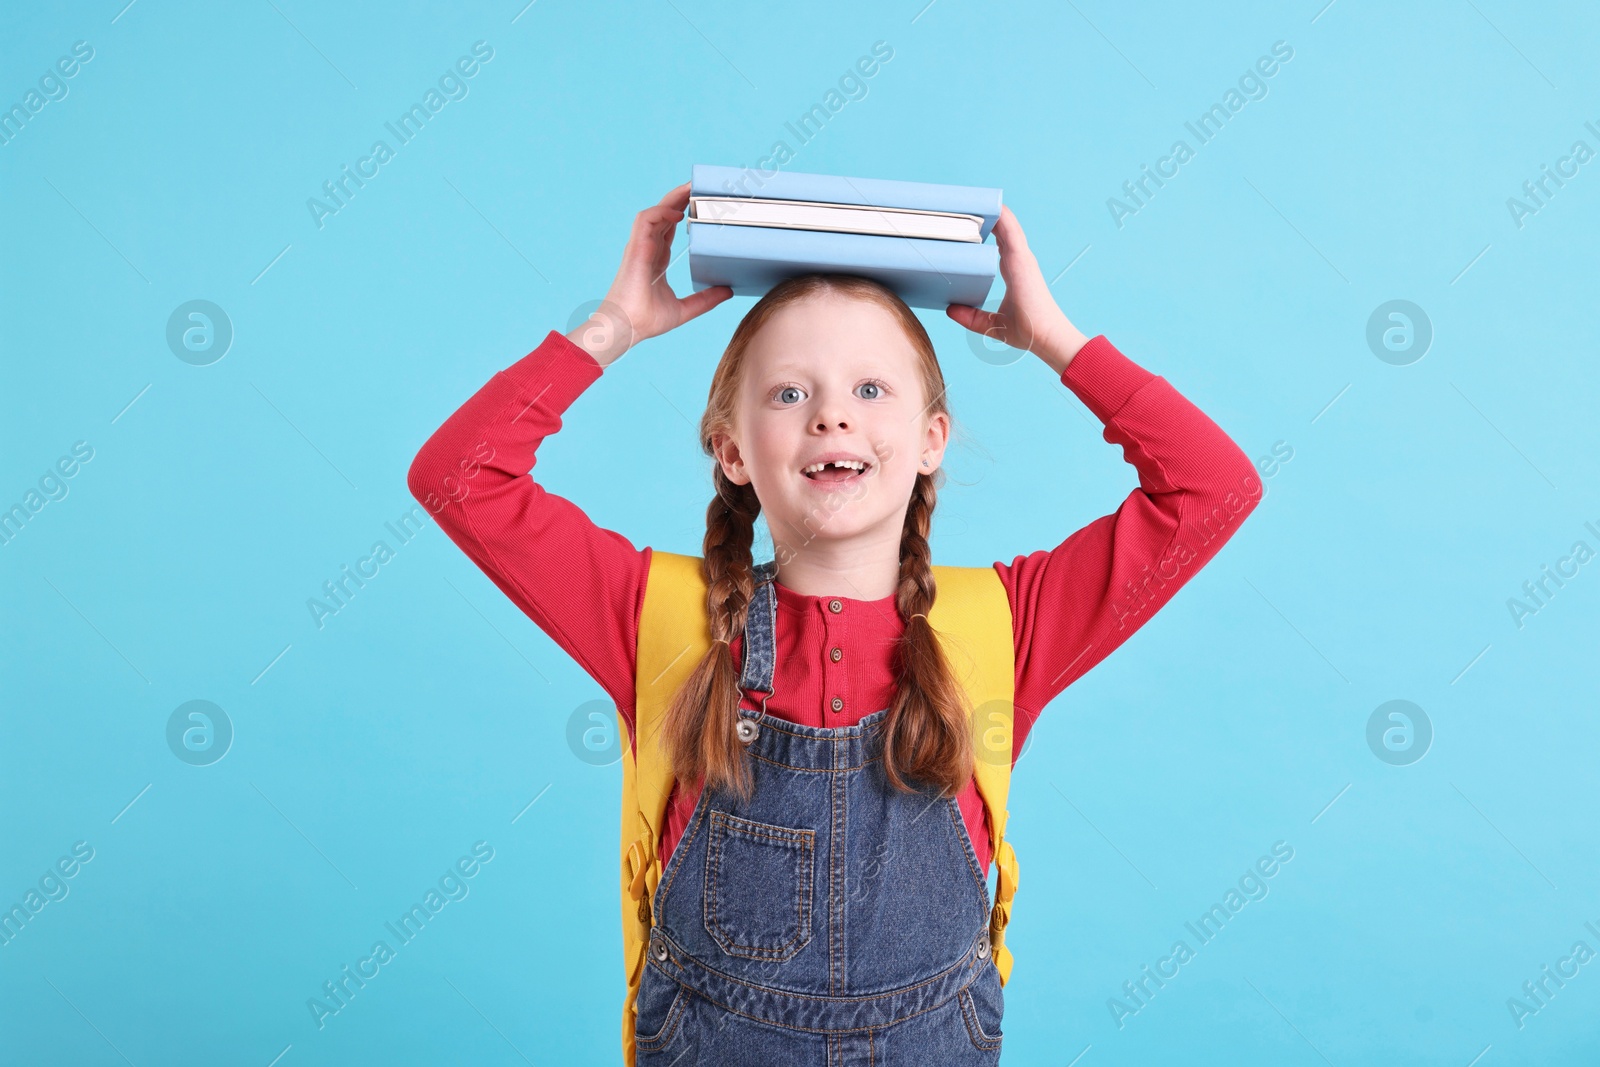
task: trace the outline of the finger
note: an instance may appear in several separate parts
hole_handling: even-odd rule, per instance
[[[985,334],[1000,327],[999,316],[994,313],[966,305],[952,304],[947,307],[947,315],[966,328],[976,333]]]
[[[659,241],[670,235],[677,225],[684,217],[683,211],[658,204],[639,213],[636,217],[633,233],[635,238]]]
[[[685,321],[695,318],[730,298],[734,294],[729,286],[717,286],[693,293],[679,300],[679,305],[683,312]]]
[[[1008,207],[1003,205],[993,231],[998,246],[1003,250],[1011,244],[1013,239],[1013,227],[1015,223],[1015,217]]]
[[[1021,225],[1019,221],[1009,208],[1003,206],[1001,216],[997,223],[995,229],[997,243],[1003,253],[1008,252],[1019,257],[1031,257],[1032,253]]]
[[[658,227],[666,221],[674,224],[682,218],[689,199],[689,183],[685,183],[670,191],[656,204],[639,212],[636,218],[636,226],[640,224],[651,228]]]
[[[1007,236],[1014,240],[1019,240],[1026,244],[1023,228],[1017,216],[1008,205],[1002,205],[1000,217],[997,221],[997,228],[1003,228]]]
[[[675,213],[659,205],[638,213],[624,256],[625,259],[642,260],[647,267],[658,272],[664,267],[681,213]]]
[[[1042,284],[1041,268],[1027,243],[1015,218],[1009,214],[996,225],[997,240],[1000,250],[999,271],[1009,290],[1031,288],[1036,278]],[[1001,225],[1006,229],[1001,236]]]
[[[640,212],[636,218],[633,231],[633,236],[640,239],[659,240],[666,234],[671,232],[683,217],[683,213],[658,205]]]

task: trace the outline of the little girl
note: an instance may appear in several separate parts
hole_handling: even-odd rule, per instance
[[[934,346],[915,314],[887,287],[855,276],[812,275],[779,283],[742,318],[716,368],[699,434],[715,481],[700,565],[709,645],[675,695],[656,738],[635,738],[641,618],[653,556],[529,478],[537,449],[576,398],[631,346],[706,312],[732,295],[724,286],[677,298],[663,276],[690,191],[684,184],[638,215],[602,311],[566,337],[552,330],[535,350],[489,380],[434,433],[412,462],[408,485],[455,543],[613,698],[633,755],[658,742],[674,776],[658,853],[663,871],[649,903],[650,941],[623,1056],[643,1064],[969,1065],[998,1062],[1003,1001],[989,939],[991,829],[974,781],[974,754],[963,690],[928,618],[938,597],[928,539],[951,421]],[[1004,208],[994,229],[1006,294],[997,312],[951,305],[954,321],[1034,354],[1094,413],[1141,481],[1120,506],[1045,550],[991,565],[1009,603],[1014,667],[1012,762],[1044,706],[1121,644],[1213,556],[1261,498],[1253,465],[1232,440],[1166,381],[1123,356],[1103,335],[1087,339],[1057,307],[1013,213]],[[756,566],[751,552],[757,515],[766,517],[776,558]]]

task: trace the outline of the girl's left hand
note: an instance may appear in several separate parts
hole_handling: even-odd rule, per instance
[[[1002,206],[1000,217],[993,230],[1000,255],[999,269],[1006,287],[1000,307],[993,312],[958,304],[947,306],[948,316],[968,329],[1037,355],[1059,375],[1087,340],[1059,308],[1026,241],[1021,225],[1008,207]]]

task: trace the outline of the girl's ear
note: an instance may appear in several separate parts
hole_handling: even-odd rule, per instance
[[[713,439],[713,452],[726,478],[735,485],[749,484],[751,480],[744,464],[737,442],[725,433],[716,435]]]
[[[941,465],[943,456],[947,446],[950,430],[950,418],[945,412],[935,412],[930,417],[927,431],[923,446],[922,457],[928,462],[925,467],[918,463],[918,473],[931,473]]]

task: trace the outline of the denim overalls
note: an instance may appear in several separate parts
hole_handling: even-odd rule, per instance
[[[1000,978],[989,952],[989,893],[955,797],[895,791],[882,771],[882,725],[888,709],[876,710],[851,727],[809,728],[742,706],[737,730],[750,758],[755,789],[749,802],[707,785],[664,869],[652,903],[655,917],[637,997],[636,1067],[772,1064],[830,1067],[960,1067],[999,1063],[1003,1001]],[[755,567],[756,589],[743,639],[742,688],[771,696],[775,663],[775,563]]]

